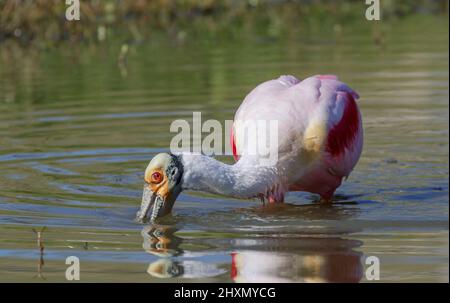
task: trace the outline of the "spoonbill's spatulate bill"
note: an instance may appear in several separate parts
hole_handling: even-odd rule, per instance
[[[145,172],[145,182],[142,204],[137,216],[138,221],[153,220],[170,212],[179,193],[184,189],[203,191],[238,198],[260,198],[270,203],[283,202],[285,193],[289,191],[304,191],[318,194],[323,201],[330,201],[335,190],[340,186],[343,179],[347,178],[359,159],[363,144],[363,133],[361,116],[356,101],[359,97],[355,91],[332,75],[316,75],[301,81],[293,76],[283,76],[260,84],[248,94],[236,112],[231,137],[232,150],[237,163],[231,165],[225,164],[205,155],[184,153],[178,155],[163,153],[156,155],[149,164]],[[276,148],[277,161],[269,165],[263,164],[260,158],[244,135],[242,129],[247,121],[277,121],[278,144],[269,147],[273,152]]]

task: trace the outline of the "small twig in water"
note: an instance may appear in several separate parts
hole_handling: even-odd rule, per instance
[[[38,261],[37,270],[38,272],[36,276],[34,277],[42,278],[40,279],[46,280],[42,273],[42,268],[44,264],[44,257],[43,259],[44,252],[44,248],[43,239],[42,235],[46,228],[45,226],[39,231],[37,231],[37,230],[33,228],[33,232],[37,234],[37,245],[39,249],[40,253],[40,256]]]
[[[42,238],[42,234],[45,230],[46,228],[45,226],[39,231],[37,231],[37,230],[33,228],[32,230],[37,234],[37,245],[41,252],[45,251],[44,250],[44,247]]]

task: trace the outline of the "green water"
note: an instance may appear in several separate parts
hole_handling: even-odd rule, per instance
[[[381,281],[448,281],[448,222],[449,154],[448,17],[415,16],[393,21],[378,28],[366,22],[336,30],[325,29],[308,34],[300,33],[281,38],[262,38],[255,36],[216,41],[188,36],[182,44],[160,38],[131,46],[125,64],[116,63],[121,43],[63,46],[43,51],[6,44],[0,46],[0,281],[65,281],[66,256],[78,256],[81,264],[81,281],[169,282],[176,281],[269,281],[356,281],[367,282],[365,257],[376,256],[380,259]],[[154,154],[167,149],[173,135],[168,129],[174,119],[191,119],[193,111],[201,111],[204,119],[230,120],[246,93],[259,83],[282,74],[292,74],[302,78],[315,74],[336,74],[359,93],[365,132],[365,146],[359,163],[350,177],[339,189],[333,207],[315,204],[315,196],[305,193],[290,193],[284,206],[264,208],[256,201],[243,201],[197,193],[183,193],[176,203],[173,216],[164,219],[156,226],[143,226],[132,221],[140,203],[143,171]],[[40,255],[32,228],[43,228],[44,264],[40,263]]]

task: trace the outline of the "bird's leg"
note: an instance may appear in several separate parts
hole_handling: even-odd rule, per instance
[[[265,205],[265,201],[264,194],[259,194],[258,197],[260,200],[263,206]]]
[[[274,186],[267,191],[266,195],[267,201],[270,203],[268,204],[283,203],[284,201],[284,193],[280,190],[280,186],[279,184],[275,184]]]
[[[326,199],[322,197],[318,200],[318,202],[319,204],[330,205],[332,204],[332,199]]]
[[[319,200],[318,202],[319,204],[330,205],[333,203],[333,199],[334,190],[331,192],[329,192],[321,195]]]

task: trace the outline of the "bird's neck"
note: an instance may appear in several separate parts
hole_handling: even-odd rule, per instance
[[[242,159],[233,165],[229,165],[216,160],[211,157],[195,154],[184,154],[181,156],[183,165],[183,189],[203,191],[238,198],[249,198],[265,196],[279,187],[279,180],[277,172],[274,167],[259,165],[256,161],[252,161],[248,159],[244,160]]]

